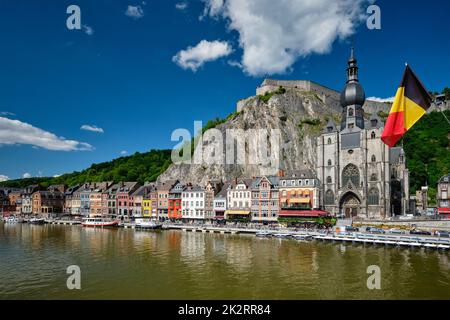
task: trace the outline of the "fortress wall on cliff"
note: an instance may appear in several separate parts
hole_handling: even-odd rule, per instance
[[[308,80],[283,80],[265,79],[261,85],[256,90],[256,95],[263,95],[266,93],[275,91],[281,87],[288,89],[297,89],[303,91],[312,92],[318,96],[326,105],[333,109],[338,111],[341,109],[340,102],[340,93],[337,91]],[[365,113],[372,114],[380,111],[389,112],[392,105],[386,103],[366,100],[364,107]],[[255,99],[254,104],[258,104],[258,100],[251,96],[251,98],[240,100],[237,104],[237,112],[241,112],[246,105],[249,105],[249,99]]]

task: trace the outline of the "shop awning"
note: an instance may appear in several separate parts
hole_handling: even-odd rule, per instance
[[[279,217],[324,217],[329,215],[329,213],[325,211],[317,210],[280,210],[279,215]]]
[[[249,215],[250,213],[250,211],[242,210],[227,210],[225,213],[228,215]]]
[[[438,213],[441,214],[450,214],[450,208],[438,208]]]
[[[289,203],[294,204],[299,204],[297,203],[303,204],[307,204],[311,202],[311,199],[309,198],[301,198],[297,199],[291,199],[290,198]]]

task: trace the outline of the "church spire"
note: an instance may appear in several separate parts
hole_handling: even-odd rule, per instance
[[[348,61],[347,76],[347,83],[354,82],[359,82],[358,77],[358,70],[357,61],[355,57],[354,51],[354,47],[352,47],[350,57]]]
[[[352,47],[348,61],[347,74],[347,79],[346,84],[341,93],[341,105],[343,109],[341,127],[341,131],[345,128],[351,129],[357,127],[364,130],[364,122],[362,106],[365,104],[365,94],[364,90],[359,82],[358,75],[358,70],[359,70],[355,56],[354,48]]]

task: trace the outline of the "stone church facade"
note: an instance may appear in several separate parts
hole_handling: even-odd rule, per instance
[[[365,93],[358,79],[358,66],[352,49],[351,57],[348,62],[346,86],[341,93],[342,118],[341,123],[338,127],[331,119],[318,139],[317,148],[317,175],[321,183],[323,208],[339,217],[352,218],[378,219],[406,213],[409,199],[409,175],[406,166],[403,148],[390,148],[381,141],[384,123],[374,112],[367,121],[364,116]]]

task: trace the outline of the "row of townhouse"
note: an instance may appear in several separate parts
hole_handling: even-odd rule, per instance
[[[211,181],[202,186],[175,180],[169,180],[162,183],[146,183],[142,185],[136,182],[105,182],[87,183],[68,188],[64,186],[52,186],[44,190],[37,186],[30,186],[22,190],[14,190],[9,193],[10,199],[15,200],[17,212],[27,214],[64,214],[78,216],[106,216],[128,221],[135,217],[150,217],[162,220],[207,221],[214,220],[248,220],[266,223],[275,222],[282,218],[296,218],[320,214],[319,210],[321,201],[319,182],[311,170],[301,170],[279,175],[237,179],[231,182]],[[0,194],[0,203],[7,195]]]
[[[298,170],[286,174],[282,172],[277,176],[269,176],[255,177],[251,179],[235,179],[235,181],[223,184],[219,182],[209,182],[204,186],[195,186],[178,182],[168,191],[169,205],[169,218],[180,219],[191,221],[200,220],[222,220],[251,221],[263,223],[277,222],[281,218],[289,219],[318,217],[327,213],[321,210],[320,183],[311,170]]]

